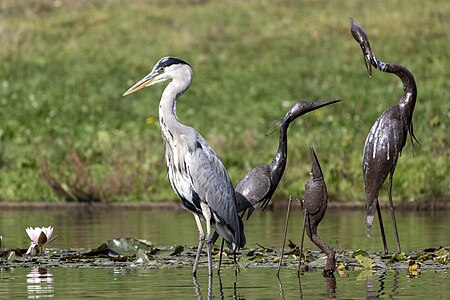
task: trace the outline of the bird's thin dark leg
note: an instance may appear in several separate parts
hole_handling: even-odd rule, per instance
[[[194,215],[199,232],[199,242],[197,250],[196,257],[194,263],[192,274],[195,278],[200,258],[202,249],[204,242],[204,235],[203,230],[200,219],[199,218],[195,213]]]
[[[237,263],[236,256],[236,251],[237,250],[233,251],[233,255],[234,267],[234,272],[236,278],[239,271],[239,267]]]
[[[397,228],[395,215],[393,203],[392,198],[392,188],[393,176],[393,172],[390,173],[389,182],[389,187],[388,192],[389,204],[391,212],[392,219],[395,235],[397,246],[397,252],[400,253],[401,253],[401,249],[400,244],[398,232]]]
[[[388,254],[388,248],[385,233],[382,218],[381,211],[378,199],[377,198],[376,203],[377,213],[380,226],[380,230],[382,238],[384,249],[384,253],[387,254]]]
[[[218,272],[217,270],[218,274],[220,274],[221,266],[222,262],[222,258],[224,245],[224,239],[222,238],[221,246],[220,250],[219,259]]]
[[[305,209],[304,212],[304,220],[303,224],[301,240],[299,248],[299,257],[298,270],[297,274],[299,279],[299,285],[300,283],[300,273],[301,263],[302,253],[303,249],[304,237],[306,226],[307,220],[309,225],[309,220],[307,211]]]
[[[289,198],[289,199],[287,211],[285,225],[283,242],[280,257],[277,272],[277,276],[279,277],[280,270],[283,259],[284,250],[286,239],[288,224],[292,199],[291,195]]]

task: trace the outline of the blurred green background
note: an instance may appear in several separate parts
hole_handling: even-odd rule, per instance
[[[122,97],[123,92],[149,72],[158,59],[169,54],[189,61],[194,70],[193,85],[178,103],[177,110],[180,121],[195,128],[203,135],[223,161],[234,183],[254,166],[270,163],[277,149],[278,133],[266,136],[268,126],[300,99],[318,100],[338,97],[345,101],[304,116],[291,125],[289,133],[289,154],[286,172],[274,197],[278,199],[303,193],[310,166],[309,146],[314,146],[323,168],[330,198],[334,201],[363,201],[362,152],[365,139],[372,125],[384,109],[398,101],[402,94],[401,82],[396,76],[375,71],[371,79],[367,74],[359,46],[351,37],[349,22],[350,15],[366,29],[374,52],[381,61],[403,64],[413,72],[418,86],[418,98],[414,115],[415,133],[422,145],[413,151],[409,140],[403,151],[394,178],[394,200],[399,201],[450,199],[450,138],[449,131],[450,107],[450,2],[425,0],[371,1],[162,1],[54,1],[2,0],[0,8],[0,201],[56,201],[65,200],[106,201],[178,201],[166,178],[163,141],[158,126],[158,104],[164,84],[143,90],[130,96]],[[387,201],[386,188],[381,191],[381,201]],[[49,185],[60,191],[56,195]]]

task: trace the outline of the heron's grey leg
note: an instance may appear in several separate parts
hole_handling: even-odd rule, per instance
[[[224,244],[224,239],[222,239],[221,247],[220,251],[219,262],[218,270],[218,274],[220,274],[220,270],[222,261],[222,257]],[[211,238],[211,242],[213,246],[219,237],[220,237],[216,230]]]
[[[388,192],[389,204],[391,212],[393,225],[396,239],[397,247],[397,252],[400,253],[401,253],[401,249],[400,245],[398,232],[397,228],[395,215],[393,203],[392,198],[392,189],[393,175],[393,171],[391,171],[389,179],[389,187]]]
[[[289,196],[289,200],[288,205],[286,218],[285,225],[283,242],[280,257],[278,267],[276,275],[279,277],[280,270],[283,259],[284,250],[286,238],[287,233],[288,223],[290,212],[292,198],[293,197]]]
[[[379,221],[380,227],[380,231],[382,238],[384,249],[384,253],[387,254],[388,254],[388,248],[385,233],[382,218],[381,211],[378,199],[376,199],[376,205],[377,213]]]
[[[204,234],[200,219],[198,215],[196,214],[194,214],[195,219],[199,232],[199,242],[195,260],[193,269],[192,274],[195,278],[197,270],[201,254],[202,249],[204,242]]]
[[[212,249],[211,228],[211,216],[212,218],[211,212],[207,204],[203,202],[201,202],[202,213],[205,219],[206,223],[206,242],[207,246],[208,262],[208,273],[211,278],[212,276]]]

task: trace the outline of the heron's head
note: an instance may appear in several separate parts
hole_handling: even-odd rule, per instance
[[[325,100],[316,102],[305,100],[299,101],[292,106],[286,114],[285,116],[277,120],[269,126],[270,130],[266,135],[272,134],[274,132],[282,126],[287,126],[297,118],[307,113],[328,105],[342,101],[341,99],[332,99],[330,100]]]
[[[332,99],[330,100],[326,100],[315,102],[314,101],[302,100],[293,105],[289,110],[284,117],[282,121],[282,123],[284,123],[288,122],[288,123],[292,122],[297,118],[307,113],[318,109],[331,104],[336,103],[341,101],[341,99]]]
[[[357,42],[358,42],[362,50],[363,57],[366,68],[369,74],[369,76],[372,76],[372,67],[371,62],[375,62],[375,57],[371,49],[371,47],[366,33],[362,27],[356,23],[354,19],[350,17],[351,31],[352,35]]]
[[[190,81],[192,75],[190,65],[186,62],[180,59],[173,57],[164,57],[157,62],[150,73],[143,78],[126,91],[123,95],[124,96],[128,95],[141,89],[170,79],[174,79],[175,77],[186,78]]]

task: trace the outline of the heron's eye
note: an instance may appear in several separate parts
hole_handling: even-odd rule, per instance
[[[164,67],[160,67],[158,70],[159,73],[162,73],[164,71]]]

